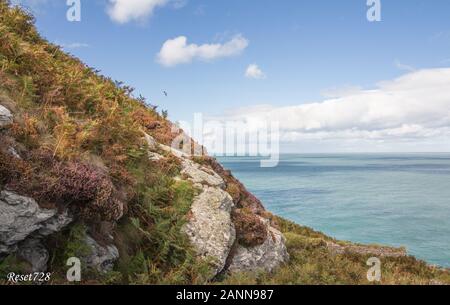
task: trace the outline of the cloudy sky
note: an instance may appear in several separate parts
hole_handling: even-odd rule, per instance
[[[37,26],[43,35],[107,75],[131,85],[141,94],[168,111],[172,120],[192,121],[194,113],[203,113],[207,118],[245,122],[280,121],[283,151],[295,152],[388,151],[450,151],[450,0],[382,0],[382,22],[368,22],[366,0],[245,0],[81,0],[81,22],[68,22],[66,18],[66,0],[14,0],[30,8],[37,15]]]

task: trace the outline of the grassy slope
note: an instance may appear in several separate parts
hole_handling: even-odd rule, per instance
[[[71,255],[79,256],[87,250],[82,241],[87,229],[100,240],[113,233],[121,255],[116,272],[103,276],[93,273],[84,278],[87,282],[154,283],[203,283],[209,274],[205,264],[197,261],[186,237],[180,232],[195,191],[189,183],[177,182],[173,179],[179,172],[179,165],[175,159],[169,157],[157,162],[148,161],[146,144],[142,138],[144,129],[162,143],[170,143],[175,134],[170,133],[171,123],[166,120],[151,107],[146,107],[143,99],[132,98],[132,88],[98,75],[95,71],[41,38],[33,27],[33,18],[18,9],[11,9],[5,0],[0,0],[0,102],[14,113],[14,124],[9,128],[0,132],[0,143],[9,144],[0,146],[0,189],[5,186],[22,194],[33,196],[42,207],[69,204],[79,216],[75,226],[49,239],[48,245],[51,250],[50,268],[54,275],[54,283],[64,282],[65,272],[65,258]],[[0,264],[1,279],[6,271],[17,266],[16,258],[10,257]],[[23,160],[12,159],[4,150],[10,145],[16,148]],[[114,220],[122,207],[125,215],[116,225]]]
[[[171,123],[153,109],[145,106],[145,99],[133,99],[131,88],[98,75],[95,71],[41,38],[34,28],[32,17],[17,9],[11,9],[5,0],[0,0],[0,103],[12,110],[16,119],[13,126],[0,132],[0,141],[16,147],[24,161],[14,161],[0,148],[0,187],[7,186],[26,195],[34,196],[42,206],[70,203],[80,216],[75,225],[47,240],[51,255],[50,269],[54,274],[53,283],[64,282],[65,268],[64,259],[69,256],[82,255],[86,250],[82,237],[88,232],[101,238],[113,232],[121,255],[114,272],[103,276],[86,269],[85,283],[206,283],[210,272],[207,263],[198,261],[187,240],[179,231],[196,190],[188,183],[173,180],[180,170],[176,160],[171,158],[157,162],[149,162],[141,131],[145,130],[162,143],[169,143],[174,136],[170,131]],[[353,254],[331,255],[323,243],[330,238],[306,228],[278,219],[279,224],[287,239],[291,262],[272,274],[240,274],[222,277],[223,283],[328,284],[355,284],[366,283],[366,256]],[[383,283],[430,283],[431,280],[450,283],[449,273],[431,268],[411,257],[383,260]],[[28,268],[13,255],[0,263],[0,279],[6,271]],[[116,210],[123,205],[126,213],[115,229],[111,229]],[[239,187],[233,184],[235,196],[239,197]],[[75,187],[81,181],[92,182]]]
[[[338,254],[333,254],[327,249],[325,241],[332,241],[344,244],[323,234],[280,218],[278,218],[281,229],[287,239],[287,246],[291,259],[289,263],[272,274],[238,274],[229,277],[223,282],[229,284],[309,284],[313,285],[320,284],[369,284],[366,277],[368,269],[366,262],[372,255],[362,255],[354,253]],[[424,262],[409,256],[396,258],[381,258],[381,268],[382,276],[381,284],[450,284],[450,272],[431,267]]]

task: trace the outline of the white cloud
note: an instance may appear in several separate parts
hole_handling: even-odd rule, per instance
[[[413,67],[409,65],[401,63],[399,60],[396,60],[394,63],[397,68],[401,70],[410,71],[414,71],[417,70]]]
[[[338,87],[328,88],[322,91],[321,95],[326,98],[333,98],[346,96],[351,95],[353,95],[363,90],[362,89],[362,88],[358,86],[345,86],[341,87]]]
[[[450,68],[415,71],[393,80],[380,83],[372,90],[360,90],[320,102],[283,107],[261,106],[237,110],[219,119],[224,120],[234,120],[249,123],[253,126],[263,125],[267,122],[278,121],[280,125],[282,141],[294,143],[308,143],[312,146],[319,146],[326,142],[334,143],[331,150],[339,151],[345,148],[356,150],[383,150],[387,151],[404,150],[423,150],[450,151]]]
[[[146,18],[151,16],[156,8],[164,6],[169,3],[170,0],[109,0],[110,4],[107,10],[107,12],[112,20],[121,24],[126,23],[132,21],[141,21]]]
[[[262,79],[266,78],[266,76],[264,72],[260,69],[258,65],[254,64],[252,64],[248,66],[246,70],[245,75],[247,78],[258,79]]]
[[[239,55],[249,45],[248,40],[241,35],[237,35],[229,41],[223,44],[218,43],[214,44],[205,44],[201,45],[193,44],[188,44],[186,36],[180,36],[176,38],[167,40],[163,45],[160,51],[157,55],[157,61],[161,64],[167,67],[171,67],[180,64],[184,64],[192,62],[195,59],[206,61],[211,61],[215,59]]]

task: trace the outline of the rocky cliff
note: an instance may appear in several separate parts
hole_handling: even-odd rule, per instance
[[[254,218],[250,220],[261,224],[264,238],[250,246],[239,242],[235,225],[235,213],[240,201],[234,202],[230,194],[226,191],[227,185],[224,179],[209,166],[194,162],[189,155],[157,142],[150,134],[144,133],[144,138],[148,145],[148,156],[150,160],[158,161],[173,157],[181,164],[180,174],[174,177],[175,180],[183,180],[190,183],[198,190],[198,194],[193,198],[189,214],[189,219],[181,230],[188,236],[198,256],[203,260],[208,260],[211,264],[211,278],[226,271],[271,271],[282,263],[287,262],[288,256],[283,235],[270,224],[270,220],[249,212]],[[46,237],[61,231],[71,224],[77,216],[71,212],[69,207],[49,209],[40,207],[38,203],[32,198],[20,195],[12,191],[2,190],[0,194],[0,255],[16,254],[30,264],[33,271],[46,271],[49,254],[42,242]],[[83,258],[88,267],[94,268],[101,272],[111,271],[115,261],[119,258],[119,253],[114,243],[114,238],[110,235],[110,243],[102,246],[97,243],[93,237],[86,235],[85,241],[90,250],[90,254]],[[12,146],[3,148],[3,154],[10,154],[9,158],[22,159]],[[10,112],[5,108],[4,124],[5,128],[12,123],[13,118]],[[113,220],[120,222],[123,212]],[[167,156],[157,153],[161,150],[166,152]],[[258,205],[259,210],[264,212],[262,205]]]
[[[179,136],[186,137],[181,130],[176,130],[164,113],[160,113],[142,97],[134,98],[133,88],[103,76],[41,37],[33,26],[33,17],[17,8],[12,8],[8,1],[0,0],[0,283],[4,283],[8,272],[26,273],[32,271],[52,272],[49,284],[67,283],[67,263],[70,258],[78,258],[81,262],[83,284],[202,284],[214,281],[236,284],[271,284],[366,283],[367,260],[372,254],[384,258],[385,283],[445,283],[450,281],[447,271],[431,267],[407,255],[404,250],[385,247],[354,245],[343,243],[275,216],[265,210],[262,203],[213,158],[205,154],[195,157],[171,147],[171,143]]]
[[[255,232],[237,232],[235,223],[241,200],[234,200],[227,190],[227,182],[210,166],[195,162],[191,156],[159,143],[150,134],[144,133],[144,138],[148,145],[148,158],[152,161],[159,161],[167,159],[168,162],[178,162],[181,166],[179,174],[172,179],[188,181],[199,193],[193,198],[187,223],[181,229],[189,238],[196,251],[197,256],[210,262],[212,270],[211,278],[226,271],[270,271],[288,260],[284,236],[270,224],[270,220],[256,214],[265,212],[261,204],[257,201],[257,212],[247,211],[247,221],[255,222],[264,238],[255,239],[251,245],[239,242],[237,234],[251,234]],[[34,198],[20,195],[21,189],[9,190],[6,184],[0,194],[0,255],[16,254],[29,263],[33,271],[47,271],[49,254],[42,241],[48,236],[59,232],[67,227],[79,216],[67,205],[50,209],[41,207]],[[83,258],[88,267],[92,267],[101,272],[109,272],[119,256],[119,252],[114,243],[114,239],[111,235],[109,244],[101,245],[91,236],[86,235],[85,241],[90,250],[90,254]],[[13,116],[7,108],[0,105],[2,128],[6,130],[13,122]],[[23,161],[13,146],[3,145],[1,152],[11,160]],[[123,215],[122,208],[120,213],[112,221],[119,222]],[[243,188],[241,184],[233,178],[233,182]],[[205,156],[210,162],[214,159]],[[157,152],[162,150],[166,156]],[[232,176],[228,174],[228,180]]]
[[[270,271],[289,260],[284,238],[259,201],[246,190],[244,186],[214,160],[206,155],[194,157],[168,146],[182,131],[173,132],[173,124],[142,99],[133,98],[132,88],[104,77],[41,38],[33,26],[33,17],[16,8],[9,7],[8,1],[0,1],[0,58],[2,68],[0,72],[0,257],[22,261],[34,271],[57,271],[69,254],[81,258],[86,271],[103,273],[120,272],[126,274],[126,281],[145,277],[150,267],[164,274],[176,272],[178,264],[189,264],[189,268],[205,264],[201,277],[209,281],[219,275],[235,271]],[[116,271],[140,259],[138,271]],[[58,260],[59,266],[51,265]]]

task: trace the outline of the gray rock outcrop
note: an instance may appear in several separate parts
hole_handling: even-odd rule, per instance
[[[200,186],[205,185],[215,187],[224,188],[225,184],[224,180],[215,172],[196,163],[188,159],[184,159],[182,162],[183,169],[181,170],[181,174],[188,176],[188,180],[189,180],[195,185]]]
[[[24,242],[20,243],[19,247],[18,254],[21,258],[30,263],[33,272],[45,272],[47,269],[47,263],[49,258],[49,254],[47,250],[43,244],[42,244],[41,240],[33,238],[27,238]]]
[[[73,217],[70,215],[68,210],[63,210],[65,211],[61,213],[56,215],[45,222],[42,225],[41,229],[38,230],[36,234],[37,235],[41,237],[49,236],[50,235],[56,233],[60,231],[67,226],[73,221]]]
[[[213,267],[214,276],[223,271],[226,266],[230,272],[255,271],[271,271],[289,259],[285,243],[285,239],[281,232],[270,226],[270,221],[260,218],[266,226],[268,238],[259,246],[248,248],[235,243],[236,239],[236,232],[231,214],[234,204],[231,195],[225,191],[226,185],[222,177],[210,168],[194,162],[187,153],[162,144],[157,144],[152,137],[146,134],[145,138],[153,149],[161,149],[172,154],[181,160],[182,167],[180,179],[184,179],[193,183],[193,185],[201,191],[199,195],[195,197],[192,204],[188,222],[182,229],[188,236],[199,257],[210,260]]]
[[[233,272],[238,272],[247,271],[254,272],[263,271],[270,272],[283,263],[288,261],[289,257],[285,243],[285,239],[282,233],[269,225],[269,221],[262,218],[260,218],[266,225],[268,233],[268,237],[262,245],[247,248],[241,245],[238,245],[232,258],[228,271]]]
[[[235,240],[236,236],[234,225],[231,218],[231,210],[233,206],[233,202],[231,196],[227,193],[219,188],[211,187],[207,186],[201,194],[195,198],[191,208],[191,220],[184,226],[183,231],[187,234],[200,257],[207,259],[211,259],[215,274],[219,273],[224,267],[228,256]]]
[[[11,124],[13,120],[13,117],[11,113],[8,109],[1,105],[0,106],[0,128],[3,127],[7,126]]]
[[[31,198],[18,195],[12,192],[6,191],[2,191],[0,194],[0,252],[11,252],[17,250],[17,244],[25,239],[31,234],[44,227],[44,223],[56,215],[56,210],[41,209],[35,200]]]
[[[58,232],[71,223],[73,219],[67,210],[62,213],[58,214],[56,209],[41,209],[34,199],[16,194],[16,193],[8,191],[2,191],[0,194],[0,255],[6,255],[16,252],[21,258],[30,263],[33,272],[46,272],[49,255],[47,250],[42,243],[42,238]]]
[[[109,245],[105,246],[101,245],[91,237],[87,235],[86,238],[86,243],[89,248],[90,252],[84,259],[84,260],[88,267],[93,268],[102,273],[106,273],[112,270],[114,266],[115,261],[119,258],[119,252],[117,248],[113,245]]]
[[[144,133],[144,139],[146,142],[150,151],[157,149],[158,145],[158,144],[155,139],[146,133]]]
[[[0,254],[5,255],[15,252],[20,257],[31,264],[33,272],[46,272],[49,255],[47,250],[42,243],[42,239],[50,235],[60,231],[71,223],[73,219],[68,210],[58,214],[56,209],[41,209],[34,199],[16,194],[7,190],[0,193]],[[89,247],[91,251],[85,260],[88,266],[96,269],[100,272],[107,272],[112,270],[114,263],[119,257],[118,249],[114,245],[106,246],[99,245],[93,238],[86,236],[86,243]]]

